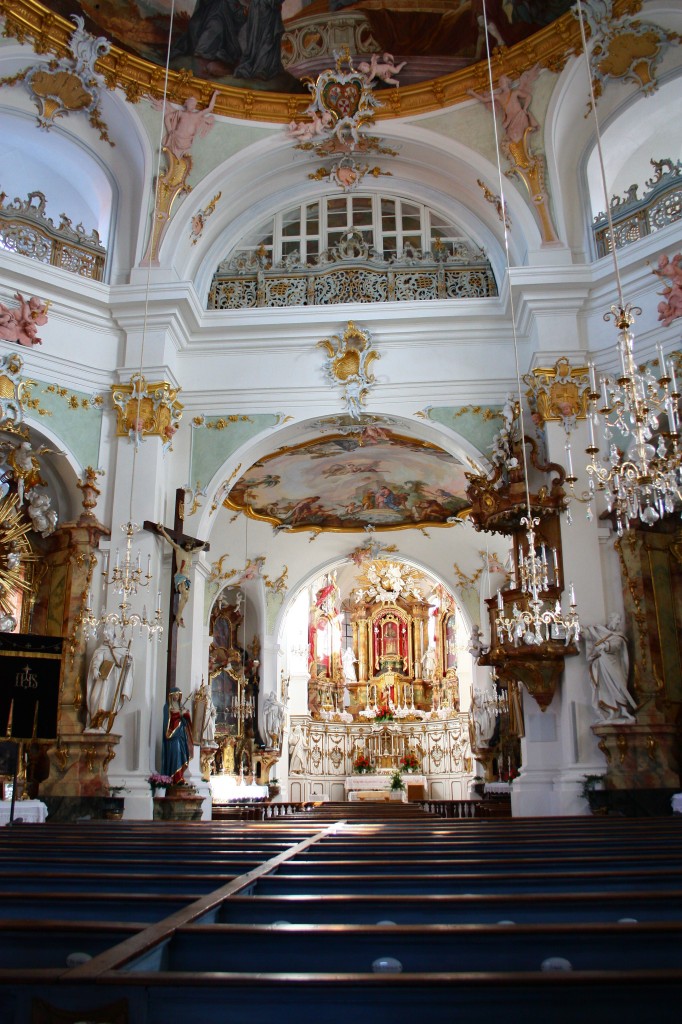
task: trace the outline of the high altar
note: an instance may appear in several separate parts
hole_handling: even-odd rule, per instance
[[[368,772],[367,788],[374,790],[389,787],[392,771],[409,769],[405,776],[411,798],[455,799],[467,796],[472,767],[467,714],[460,713],[457,667],[457,620],[453,598],[440,588],[426,600],[418,585],[417,574],[389,562],[375,561],[368,567],[363,581],[343,608],[334,575],[326,577],[310,608],[308,631],[308,715],[292,716],[289,739],[289,792],[291,800],[315,798],[346,799],[349,791],[362,788],[361,776]]]

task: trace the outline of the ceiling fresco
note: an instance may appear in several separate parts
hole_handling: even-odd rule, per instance
[[[256,462],[234,485],[225,501],[226,507],[272,523],[276,528],[297,531],[306,530],[357,531],[371,527],[378,530],[444,526],[470,507],[464,497],[466,484],[465,465],[436,445],[406,437],[384,427],[366,427],[314,438],[282,448]]]
[[[347,44],[356,61],[373,52],[391,55],[397,64],[405,62],[399,81],[405,85],[436,78],[466,67],[486,56],[482,22],[483,0],[176,0],[172,34],[171,69],[191,71],[194,76],[222,85],[284,93],[306,93],[303,77],[315,75],[334,64],[334,51]],[[123,49],[154,64],[165,65],[172,0],[95,0],[79,3],[74,0],[53,0],[45,5],[65,17],[75,14],[85,15],[87,31],[104,36]],[[573,0],[486,0],[490,45],[514,46],[568,11]]]

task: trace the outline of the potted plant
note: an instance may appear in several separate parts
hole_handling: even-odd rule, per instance
[[[583,777],[580,795],[588,802],[592,813],[605,814],[607,810],[607,794],[603,793],[604,787],[604,776],[596,774],[591,774]]]
[[[416,755],[410,752],[400,758],[401,771],[403,772],[414,773],[419,771],[421,767],[420,762]]]
[[[391,776],[390,785],[390,794],[392,799],[399,800],[403,800],[403,794],[406,788],[400,771],[396,769]]]
[[[267,782],[268,788],[268,796],[271,800],[278,796],[281,792],[281,787],[277,778],[272,778]]]
[[[106,820],[122,820],[124,811],[124,798],[119,795],[127,791],[126,786],[110,786],[108,795],[103,798],[102,807],[102,811]]]
[[[162,790],[161,795],[164,797],[166,788],[172,785],[172,778],[169,776],[163,775],[157,772],[152,772],[152,773],[147,780],[152,791],[152,796],[155,797],[157,790]]]

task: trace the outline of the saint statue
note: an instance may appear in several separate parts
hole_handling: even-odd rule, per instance
[[[621,617],[617,612],[609,617],[606,626],[584,626],[587,658],[590,676],[593,686],[593,703],[607,721],[615,720],[636,721],[628,709],[637,710],[637,705],[627,688],[629,661],[626,636],[621,630]]]
[[[281,703],[273,693],[268,693],[265,698],[264,707],[264,723],[268,746],[274,749],[279,749],[281,746],[286,710],[285,705]]]
[[[215,728],[217,711],[212,699],[212,695],[209,687],[203,679],[201,685],[194,695],[193,704],[192,731],[194,736],[201,747],[215,747]]]
[[[429,647],[424,653],[421,660],[423,676],[425,680],[432,680],[435,672],[437,659],[435,647]]]
[[[300,726],[296,725],[292,730],[289,737],[289,770],[290,774],[301,774],[305,773],[306,767],[306,749],[305,740]]]
[[[183,708],[182,693],[179,689],[172,689],[169,694],[167,702],[164,706],[163,717],[162,774],[171,777],[173,784],[177,784],[184,781],[183,776],[193,754],[193,737],[191,720],[189,712]]]
[[[355,667],[358,659],[356,658],[352,647],[347,647],[344,651],[342,657],[342,662],[344,677],[349,682],[357,683],[357,673]]]
[[[131,699],[133,688],[133,659],[130,653],[130,642],[127,646],[116,639],[114,627],[106,625],[103,633],[104,641],[94,652],[89,666],[87,680],[87,720],[86,731],[93,732],[110,733],[116,716],[126,699]]]

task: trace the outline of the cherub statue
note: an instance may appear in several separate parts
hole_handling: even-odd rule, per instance
[[[212,113],[219,92],[215,91],[212,96],[207,108],[203,110],[197,110],[197,97],[191,96],[186,99],[184,106],[179,108],[168,105],[165,112],[164,121],[166,132],[162,145],[179,160],[186,156],[191,149],[195,139],[205,137],[211,130],[215,123],[215,118]],[[157,109],[161,109],[162,104],[158,100],[153,102]]]
[[[29,503],[27,512],[32,521],[33,529],[45,538],[54,533],[58,522],[58,516],[56,511],[50,507],[51,501],[50,496],[32,489],[27,495]]]
[[[17,292],[15,297],[19,303],[18,309],[10,309],[0,302],[0,339],[16,342],[20,345],[27,347],[42,344],[42,340],[37,336],[37,327],[47,323],[47,311],[49,304],[34,296],[30,297],[27,302],[21,294]]]
[[[47,482],[40,477],[40,465],[35,455],[44,453],[49,450],[42,445],[36,452],[29,441],[23,441],[16,447],[12,448],[7,457],[7,461],[12,470],[16,481],[19,503],[23,504],[25,495],[37,486],[47,486]]]
[[[382,59],[380,54],[376,53],[371,54],[369,63],[363,61],[358,65],[358,69],[365,79],[368,85],[376,78],[387,84],[399,86],[399,80],[395,77],[405,66],[406,62],[404,61],[397,65],[392,54],[385,52]]]
[[[529,109],[532,98],[532,87],[540,72],[540,66],[536,64],[521,75],[515,85],[507,75],[500,75],[498,86],[492,93],[481,94],[469,89],[469,94],[480,100],[489,109],[494,110],[499,103],[502,113],[502,124],[507,140],[512,143],[521,143],[528,129],[535,130],[540,126]],[[493,105],[493,96],[497,102]]]
[[[302,121],[298,122],[293,119],[288,125],[287,130],[290,137],[302,142],[309,142],[315,137],[324,135],[327,130],[332,126],[333,116],[330,111],[324,111],[320,114],[314,110],[308,111],[310,117],[310,121]]]
[[[658,268],[651,271],[657,276],[670,282],[660,294],[664,297],[664,301],[660,302],[658,306],[658,317],[664,326],[669,326],[674,319],[682,316],[682,253],[678,253],[670,259],[664,254],[660,254],[658,262]]]

